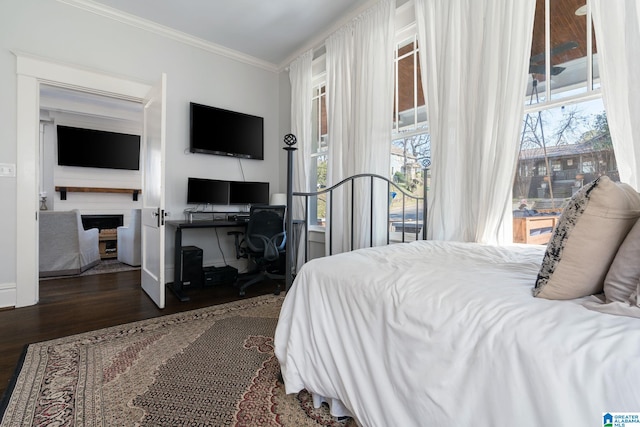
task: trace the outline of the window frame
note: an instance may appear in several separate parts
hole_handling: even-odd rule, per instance
[[[587,67],[586,92],[568,96],[565,98],[553,99],[551,85],[545,85],[544,99],[534,104],[528,104],[526,101],[527,96],[525,93],[525,103],[524,114],[530,113],[536,113],[539,111],[580,103],[602,98],[602,92],[600,87],[594,88],[593,65],[593,30],[591,0],[586,0],[586,12],[585,19],[587,23],[586,29],[587,57]],[[545,76],[551,76],[551,35],[550,12],[550,5],[552,0],[545,0],[545,31],[544,35],[545,39]]]
[[[324,98],[326,109],[326,72],[323,71],[312,79],[312,110],[315,114],[312,126],[312,146],[316,149],[309,153],[311,169],[308,175],[308,183],[310,191],[314,192],[318,190],[318,172],[317,165],[320,157],[326,156],[328,159],[330,148],[330,144],[328,140],[328,133],[322,134],[322,99]],[[317,230],[324,230],[326,223],[320,223],[318,216],[318,199],[323,196],[317,196],[309,198],[309,206],[307,207],[309,215],[309,226]],[[316,102],[318,102],[318,107],[316,112]],[[326,195],[325,197],[325,207],[326,205]],[[311,212],[315,213],[312,217]]]

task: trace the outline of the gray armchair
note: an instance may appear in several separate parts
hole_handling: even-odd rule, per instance
[[[43,277],[78,274],[100,263],[99,244],[99,231],[96,227],[85,231],[82,225],[81,216],[79,210],[69,211],[40,211],[39,216],[39,276]]]
[[[132,209],[128,226],[121,226],[117,228],[117,259],[121,262],[133,266],[141,266],[141,209]]]

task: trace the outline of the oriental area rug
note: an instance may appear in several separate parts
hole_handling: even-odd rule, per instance
[[[315,409],[310,395],[305,391],[287,396],[279,377],[279,365],[273,351],[273,338],[283,296],[266,295],[258,297],[181,313],[169,315],[30,345],[26,349],[23,361],[0,407],[3,426],[236,426],[354,426],[353,419],[338,419],[331,416],[325,406]]]

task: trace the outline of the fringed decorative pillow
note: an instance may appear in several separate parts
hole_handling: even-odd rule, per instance
[[[640,196],[633,188],[626,184],[613,182],[608,177],[603,176],[588,184],[576,193],[564,210],[557,224],[552,237],[548,244],[533,292],[533,296],[551,299],[572,299],[603,292],[603,285],[606,275],[619,247],[640,215]]]

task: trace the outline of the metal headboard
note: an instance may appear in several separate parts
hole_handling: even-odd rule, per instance
[[[312,197],[328,194],[329,211],[326,217],[331,218],[335,207],[333,200],[334,191],[350,183],[351,189],[350,206],[350,213],[351,231],[350,235],[351,247],[354,248],[354,191],[357,180],[369,181],[370,194],[369,207],[370,228],[369,233],[369,242],[371,247],[373,240],[375,211],[374,206],[374,185],[376,181],[386,183],[387,189],[387,198],[393,189],[403,195],[402,212],[402,223],[405,223],[407,199],[416,201],[415,213],[416,217],[416,224],[419,217],[420,200],[423,205],[421,232],[416,225],[415,230],[415,239],[419,240],[420,234],[424,241],[427,235],[427,184],[426,180],[427,170],[423,168],[423,196],[417,196],[410,193],[391,180],[381,175],[368,173],[359,174],[346,178],[332,186],[313,192],[294,192],[292,184],[293,180],[293,153],[297,150],[294,146],[297,141],[295,135],[289,134],[284,137],[288,159],[287,164],[287,206],[292,207],[293,197],[304,197],[304,212],[302,220],[304,227],[304,249],[305,253],[304,260],[308,262],[309,222],[309,204]],[[294,273],[294,256],[297,256],[297,248],[293,247],[294,239],[288,238],[286,252],[286,291],[292,285]],[[287,230],[293,230],[292,208],[288,208],[286,218]],[[330,256],[333,252],[333,229],[329,227],[328,243]],[[390,209],[390,204],[387,199],[386,204],[385,218],[389,219]],[[387,244],[390,244],[390,227],[387,227]],[[406,233],[402,231],[402,242],[404,242]]]

